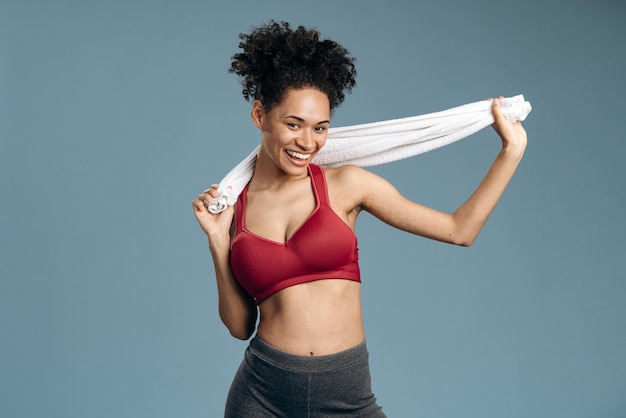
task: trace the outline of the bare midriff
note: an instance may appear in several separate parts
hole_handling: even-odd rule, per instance
[[[293,354],[305,356],[318,356],[336,353],[358,345],[364,341],[364,333],[361,309],[360,292],[360,283],[341,279],[325,279],[293,286],[276,293],[260,304],[260,320],[257,333],[260,338],[277,349]]]

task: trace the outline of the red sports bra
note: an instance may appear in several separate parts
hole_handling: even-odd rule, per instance
[[[285,243],[273,241],[251,233],[245,227],[246,197],[248,186],[241,193],[236,204],[235,217],[235,225],[236,229],[231,252],[231,264],[234,275],[247,292],[254,297],[257,305],[273,294],[288,287],[317,280],[328,279],[344,279],[360,282],[357,239],[353,231],[330,207],[324,173],[322,169],[315,165],[309,165],[309,174],[316,201],[316,208],[307,219]]]

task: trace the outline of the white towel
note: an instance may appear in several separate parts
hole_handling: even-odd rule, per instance
[[[363,167],[382,164],[414,156],[450,144],[468,136],[488,126],[494,122],[491,110],[491,101],[483,100],[442,111],[411,117],[329,129],[326,143],[316,156],[312,162],[323,167],[333,167],[350,164]],[[220,213],[229,205],[234,205],[239,195],[252,176],[259,148],[258,146],[220,181],[218,190],[219,196],[216,204],[208,207],[212,213]],[[512,122],[525,120],[532,108],[521,94],[513,97],[501,99],[501,109],[504,116]]]

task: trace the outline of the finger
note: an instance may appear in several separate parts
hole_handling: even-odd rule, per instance
[[[217,204],[219,200],[217,196],[212,196],[211,194],[207,193],[203,193],[198,196],[198,201],[199,201],[206,207]]]
[[[201,200],[193,200],[192,202],[192,206],[195,212],[199,213],[200,212],[207,212],[208,210],[205,206]]]
[[[492,99],[492,109],[499,112],[501,107],[500,104],[500,100],[496,98],[497,99]]]
[[[215,205],[216,205],[217,201],[217,200],[213,198],[209,195],[206,195],[199,199],[205,208],[206,206],[207,210],[210,206]]]
[[[204,193],[208,193],[215,197],[217,197],[218,193],[217,191],[219,186],[218,184],[213,184],[212,186],[204,191]]]
[[[491,107],[493,118],[494,116],[494,122],[493,126],[500,125],[507,122],[508,121],[502,113],[500,99],[494,99],[492,102],[492,107]]]

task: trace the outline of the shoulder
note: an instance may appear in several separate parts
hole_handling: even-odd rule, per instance
[[[343,200],[350,205],[367,207],[381,195],[390,196],[397,196],[397,190],[390,183],[380,176],[360,167],[351,165],[341,166],[342,167],[324,169],[327,180],[328,189],[331,200]]]
[[[380,176],[372,172],[357,166],[351,165],[347,165],[335,168],[325,168],[323,169],[325,173],[329,187],[347,188],[355,190],[365,190],[370,189],[373,187],[393,187],[389,182]]]
[[[334,168],[323,168],[327,182],[329,187],[336,188],[354,188],[367,181],[367,177],[372,174],[365,169],[352,165],[346,165]]]
[[[361,210],[363,200],[364,186],[368,171],[356,166],[347,165],[334,168],[323,168],[326,179],[328,195],[332,208],[350,225],[354,228],[354,223],[358,214]]]

